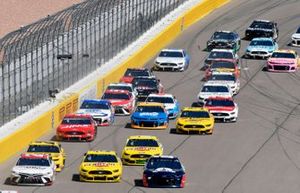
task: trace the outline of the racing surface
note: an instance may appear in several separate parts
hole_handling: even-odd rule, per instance
[[[62,144],[67,154],[66,166],[62,172],[58,174],[53,185],[49,187],[21,187],[7,185],[7,178],[17,158],[13,158],[0,166],[1,182],[0,189],[13,189],[23,193],[48,193],[52,192],[65,193],[69,192],[76,193],[86,192],[93,193],[106,192],[115,193],[164,192],[221,193],[225,192],[236,193],[250,193],[254,192],[265,193],[279,193],[284,192],[295,193],[299,192],[300,166],[300,130],[299,126],[300,108],[300,72],[290,74],[284,73],[270,73],[263,70],[265,60],[242,59],[241,86],[240,93],[234,98],[239,106],[239,117],[237,123],[217,123],[212,136],[186,135],[180,135],[170,132],[175,123],[171,120],[170,129],[161,131],[137,130],[128,128],[130,117],[117,117],[113,126],[99,128],[97,139],[90,143],[63,142]],[[299,14],[300,0],[234,0],[227,5],[214,12],[187,30],[174,42],[169,47],[187,49],[191,56],[191,63],[189,69],[185,72],[155,72],[168,92],[175,94],[182,106],[189,106],[195,101],[202,82],[204,71],[200,71],[207,52],[203,51],[206,46],[206,42],[215,30],[236,30],[243,38],[244,32],[253,19],[270,19],[278,22],[279,30],[279,48],[288,48],[291,34],[295,31],[299,24],[300,12]],[[185,166],[187,174],[187,183],[184,189],[173,189],[145,188],[141,187],[142,167],[124,166],[123,174],[121,183],[101,184],[95,183],[83,183],[76,181],[80,162],[84,153],[89,149],[114,150],[120,155],[127,137],[136,134],[157,135],[164,146],[164,153],[178,156]],[[243,41],[239,56],[242,56],[246,46],[249,42]],[[50,133],[42,139],[50,140],[55,133]],[[147,67],[151,67],[154,61],[150,61]]]

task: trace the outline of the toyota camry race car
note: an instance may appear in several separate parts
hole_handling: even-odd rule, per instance
[[[262,20],[254,20],[251,24],[246,30],[245,33],[245,37],[246,39],[250,39],[260,37],[264,37],[271,38],[275,40],[278,38],[278,30],[277,23],[273,22],[274,21]]]
[[[107,86],[106,91],[126,91],[130,92],[135,98],[137,96],[137,92],[134,89],[132,84],[130,83],[111,83]]]
[[[168,114],[163,105],[163,104],[159,103],[149,102],[138,103],[136,110],[132,115],[131,118],[131,127],[137,129],[166,129],[168,126],[168,122],[169,122],[168,118]]]
[[[291,39],[292,39],[291,45],[294,46],[300,46],[300,27],[299,27],[296,32],[292,35]]]
[[[79,171],[80,173],[80,181],[89,182],[119,182],[121,178],[122,172],[122,164],[121,159],[117,157],[116,152],[112,151],[88,151],[84,156],[83,160],[81,163]]]
[[[163,49],[159,54],[155,61],[154,68],[156,70],[166,70],[179,71],[183,71],[187,69],[189,65],[190,62],[190,58],[186,51],[182,49]]]
[[[236,78],[240,77],[240,69],[239,67],[234,61],[230,60],[215,60],[217,61],[213,61],[210,67],[206,69],[205,74],[205,79],[208,80],[211,76],[213,72],[229,72],[234,74]]]
[[[230,98],[222,97],[209,97],[204,106],[206,108],[210,111],[211,114],[213,114],[215,120],[220,120],[226,122],[236,122],[238,117],[238,107],[236,103],[234,103],[233,99],[229,97]]]
[[[155,102],[162,103],[167,111],[169,119],[174,119],[176,118],[178,114],[180,109],[179,104],[179,103],[175,97],[171,94],[151,94],[147,97],[146,102]]]
[[[235,95],[239,92],[240,86],[240,82],[238,78],[236,78],[236,77],[233,73],[229,72],[220,72],[214,71],[216,72],[213,72],[211,77],[208,79],[207,84],[221,84],[228,85],[230,88],[233,94]]]
[[[233,51],[234,50],[226,49],[213,49],[205,60],[204,63],[204,67],[208,67],[211,66],[212,62],[218,60],[229,60],[237,64],[239,63],[239,58],[238,54]]]
[[[246,49],[246,51],[244,57],[247,58],[267,58],[271,56],[274,51],[278,49],[278,44],[271,38],[254,38],[250,43]]]
[[[146,187],[173,187],[182,188],[185,186],[186,178],[185,168],[184,167],[178,158],[173,156],[168,156],[162,155],[164,156],[154,156],[149,159],[146,164],[144,168],[143,175],[143,186]]]
[[[132,83],[135,90],[138,94],[138,101],[144,101],[148,96],[150,94],[155,93],[153,94],[163,93],[164,91],[163,85],[159,82],[161,81],[155,78],[139,77],[133,79]]]
[[[232,97],[233,95],[233,94],[229,86],[225,84],[218,84],[214,83],[214,84],[205,83],[200,90],[200,91],[198,95],[199,102],[205,103],[206,100],[210,97],[218,97],[216,96],[223,97]]]
[[[207,50],[218,49],[231,49],[235,52],[239,52],[238,51],[240,48],[241,44],[241,40],[238,34],[239,33],[228,31],[216,31],[207,42]]]
[[[292,50],[278,50],[274,52],[273,52],[272,56],[267,60],[267,70],[273,72],[293,72],[297,71],[300,64],[300,60],[298,55],[297,52],[296,52]]]
[[[84,100],[80,107],[80,108],[77,112],[77,114],[87,114],[91,115],[96,122],[97,124],[97,126],[107,126],[111,125],[114,121],[114,109],[110,102],[106,100],[101,100],[94,99],[90,100]]]
[[[138,136],[131,136],[127,139],[126,144],[122,152],[122,160],[123,164],[130,165],[144,165],[148,159],[152,156],[158,156],[163,154],[163,148],[157,137],[153,136],[140,135]]]
[[[145,68],[128,68],[121,79],[120,78],[120,82],[125,83],[132,83],[132,80],[137,77],[149,77],[153,78],[155,77],[153,73],[149,69]]]
[[[52,160],[49,155],[45,154],[36,154],[28,153],[30,154],[24,153],[26,154],[21,154],[21,156],[18,160],[15,166],[12,168],[10,180],[11,184],[18,185],[52,185],[53,182],[55,178],[55,171],[56,167],[54,162]]]
[[[55,163],[56,165],[56,171],[58,172],[62,170],[65,164],[65,154],[64,150],[58,142],[50,141],[37,141],[29,144],[29,146],[27,150],[27,153],[40,154],[46,154],[50,155],[50,156]]]
[[[185,107],[181,112],[180,116],[177,118],[176,125],[176,131],[177,133],[198,134],[209,134],[209,135],[213,133],[214,123],[214,119],[213,115],[209,112],[207,108],[197,107]]]
[[[69,114],[71,115],[66,115],[63,119],[61,123],[58,127],[56,132],[56,136],[57,140],[69,140],[88,141],[92,141],[95,139],[97,132],[96,124],[91,115],[77,114]]]

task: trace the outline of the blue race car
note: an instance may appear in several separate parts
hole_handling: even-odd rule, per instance
[[[271,38],[254,38],[250,43],[247,48],[244,56],[246,57],[244,58],[267,58],[271,56],[274,51],[278,49],[278,44]]]

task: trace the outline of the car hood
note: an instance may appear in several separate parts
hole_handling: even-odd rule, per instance
[[[211,123],[211,119],[209,118],[195,118],[181,117],[179,118],[178,119],[178,123],[183,124],[209,124]]]
[[[292,38],[300,39],[300,33],[294,33],[292,36]]]
[[[234,110],[235,108],[235,106],[229,106],[231,107],[225,106],[204,106],[207,108],[211,111],[229,111],[230,112]]]
[[[169,57],[158,57],[156,60],[156,62],[163,63],[183,63],[185,61],[184,58]]]
[[[78,125],[80,124],[76,125],[78,124],[74,125],[76,124],[72,125],[65,125],[63,124],[59,126],[59,130],[68,131],[72,131],[85,130],[91,128],[91,125],[85,124],[87,125]]]
[[[212,68],[211,71],[214,72],[212,71],[221,72],[235,72],[235,69],[231,68]]]
[[[100,109],[79,109],[77,112],[77,114],[88,114],[92,116],[106,116],[110,114],[111,113],[110,110]]]
[[[136,112],[134,113],[133,113],[132,117],[146,119],[157,119],[161,118],[165,119],[167,117],[166,114],[167,113],[155,112]]]
[[[219,85],[222,84],[230,86],[232,86],[236,83],[234,81],[226,80],[210,80],[206,83],[213,84],[211,85],[215,84]]]
[[[87,170],[112,170],[119,169],[120,167],[120,163],[116,162],[85,162],[81,164],[81,168]]]
[[[126,147],[124,148],[124,152],[128,153],[129,154],[152,154],[150,155],[159,154],[161,151],[162,150],[158,147],[150,147],[138,146],[136,147]]]
[[[12,171],[19,173],[34,174],[45,174],[53,171],[51,167],[43,166],[16,166],[14,167],[13,167]]]
[[[252,51],[266,51],[273,50],[276,48],[273,46],[249,46],[248,45],[247,50]]]
[[[207,98],[213,96],[222,96],[226,97],[229,96],[233,96],[228,92],[200,92],[199,95],[200,96],[204,98]]]
[[[296,62],[296,60],[294,59],[288,59],[284,58],[286,59],[280,58],[271,58],[267,61],[270,63],[286,64],[295,64]]]
[[[110,101],[113,106],[122,105],[128,104],[130,101],[131,100],[125,100],[113,99],[108,100]]]

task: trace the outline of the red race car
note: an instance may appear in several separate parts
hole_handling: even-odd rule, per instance
[[[136,77],[155,77],[151,70],[150,70],[146,68],[128,68],[125,73],[123,77],[120,80],[120,82],[127,83],[132,83],[133,79]]]
[[[60,125],[58,126],[56,134],[56,138],[59,140],[71,140],[88,141],[92,141],[94,140],[97,133],[97,130],[96,123],[93,119],[91,115],[83,114],[69,114],[64,117]]]
[[[212,74],[212,72],[230,72],[234,74],[236,78],[239,78],[240,76],[240,69],[238,65],[234,60],[227,59],[223,59],[221,60],[217,60],[213,61],[211,65],[206,69],[205,74],[205,79],[208,80]]]

